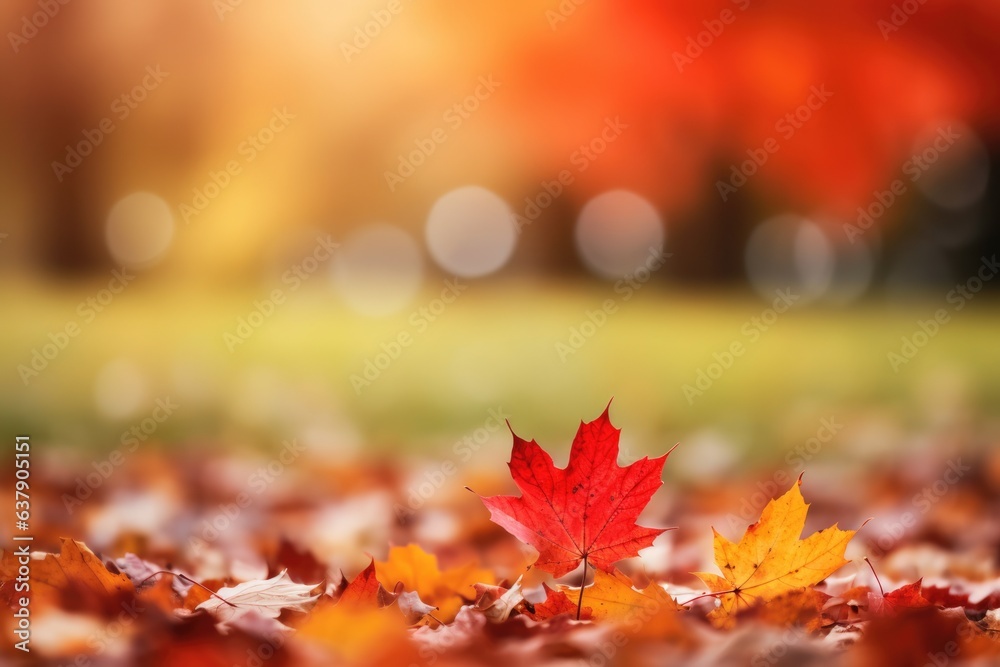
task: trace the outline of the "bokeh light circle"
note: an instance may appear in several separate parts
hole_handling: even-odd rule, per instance
[[[117,263],[130,267],[147,267],[161,259],[169,249],[175,233],[175,220],[169,204],[157,195],[147,192],[135,192],[119,200],[110,210],[106,221],[105,234],[107,246],[113,258]]]
[[[135,415],[148,399],[148,390],[147,381],[144,374],[137,364],[127,359],[121,358],[111,361],[102,367],[95,378],[94,391],[94,398],[97,409],[102,417],[113,420],[124,419]]]
[[[758,225],[748,239],[745,251],[745,262],[748,279],[756,292],[765,299],[774,299],[776,290],[789,289],[795,295],[800,297],[802,303],[815,299],[825,294],[832,281],[835,267],[835,255],[833,245],[827,231],[813,221],[793,215],[784,215],[766,220]]]
[[[334,287],[352,309],[365,316],[380,317],[395,313],[409,305],[421,287],[423,274],[423,261],[420,247],[410,234],[396,226],[382,223],[376,223],[359,229],[346,238],[333,259],[331,276]]]
[[[516,246],[517,234],[511,210],[503,199],[491,191],[479,186],[466,186],[448,192],[437,200],[429,213],[425,231],[427,245],[433,259],[443,270],[461,277],[472,278],[487,275],[496,271],[508,262]]]
[[[868,239],[875,240],[875,230],[869,230],[864,237],[855,237],[853,243],[845,241],[837,244],[834,249],[834,266],[830,288],[826,295],[826,299],[837,304],[848,304],[858,299],[868,291],[874,278],[876,258],[876,253]]]
[[[581,210],[575,229],[575,239],[580,256],[589,269],[604,278],[619,279],[645,264],[652,252],[662,250],[665,238],[665,232],[660,215],[649,201],[635,193],[624,190],[613,190],[594,197]]]
[[[974,131],[964,123],[941,121],[928,126],[920,135],[913,148],[913,155],[904,168],[910,180],[914,180],[917,186],[925,197],[940,207],[953,210],[966,208],[979,202],[985,194],[988,186],[990,170],[990,159],[988,150]]]

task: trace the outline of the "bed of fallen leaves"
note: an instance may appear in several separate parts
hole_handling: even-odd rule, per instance
[[[619,465],[619,434],[606,413],[579,428],[564,469],[538,444],[514,435],[508,474],[441,472],[424,476],[434,493],[415,501],[406,470],[386,462],[268,459],[147,450],[115,463],[95,462],[83,475],[74,463],[51,458],[35,466],[35,538],[30,558],[6,548],[0,557],[0,601],[15,610],[19,572],[30,561],[31,660],[74,665],[506,665],[519,659],[530,664],[651,665],[677,661],[695,664],[960,664],[1000,660],[1000,511],[1000,458],[995,447],[921,467],[923,479],[899,466],[818,474],[750,479],[660,488],[667,455]],[[15,618],[2,614],[3,662],[26,658],[14,645]],[[513,479],[520,495],[503,495]],[[502,492],[477,498],[470,490]]]

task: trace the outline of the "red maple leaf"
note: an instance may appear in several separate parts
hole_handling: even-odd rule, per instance
[[[869,592],[869,611],[876,615],[887,615],[907,609],[930,606],[930,602],[921,595],[922,580],[918,578],[916,582],[905,585],[886,594],[882,589],[879,581],[880,593]]]
[[[546,621],[561,615],[572,615],[577,613],[577,604],[571,601],[565,592],[560,590],[554,590],[543,582],[542,586],[547,598],[541,603],[533,605],[532,609],[525,611],[525,615],[536,621]],[[591,618],[593,610],[589,607],[583,607],[580,619],[586,620]]]
[[[338,603],[345,607],[380,607],[380,595],[383,591],[377,579],[374,558],[370,563],[344,590],[339,599]]]
[[[984,612],[993,609],[1000,608],[1000,587],[985,596],[976,596],[977,601],[973,602],[968,587],[961,584],[921,586],[921,595],[931,604],[946,608],[963,608],[967,610]]]
[[[565,469],[556,468],[550,456],[534,441],[525,441],[513,433],[513,450],[509,466],[512,476],[522,495],[483,497],[483,501],[492,514],[490,519],[521,540],[535,547],[540,553],[535,565],[558,577],[570,572],[582,561],[609,573],[616,561],[636,555],[639,549],[651,546],[654,538],[666,530],[639,526],[634,523],[656,490],[662,485],[661,474],[668,453],[653,460],[646,457],[622,468],[617,463],[620,430],[611,425],[607,409],[594,422],[582,423],[572,444],[568,465]]]
[[[879,594],[868,591],[868,607],[871,614],[878,616],[885,616],[908,609],[926,607],[932,605],[922,594],[922,578],[913,583],[904,585],[889,593],[885,593],[877,573],[870,560],[866,556],[865,560],[871,569],[879,589]]]

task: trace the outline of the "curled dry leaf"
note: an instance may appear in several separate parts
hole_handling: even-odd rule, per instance
[[[477,596],[475,608],[480,611],[492,622],[502,622],[507,620],[511,613],[524,599],[522,592],[522,576],[509,588],[480,584],[475,585]]]
[[[195,609],[206,611],[216,618],[218,627],[223,629],[231,625],[241,616],[253,612],[276,620],[284,609],[306,612],[318,598],[313,592],[319,585],[299,584],[290,580],[285,570],[277,575],[269,579],[244,582],[232,587],[224,587],[217,591],[216,595],[199,604]]]
[[[395,599],[400,611],[410,624],[415,624],[432,612],[437,610],[437,607],[428,604],[422,601],[417,592],[413,591],[399,593],[401,594]]]

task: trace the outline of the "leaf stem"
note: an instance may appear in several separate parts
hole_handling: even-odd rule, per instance
[[[585,554],[583,562],[583,571],[577,609],[576,620],[580,620],[582,608],[582,604],[587,575],[588,558]]]
[[[138,583],[137,588],[141,586],[150,579],[161,574],[169,574],[180,578],[207,591],[211,596],[216,598],[228,605],[234,608],[238,607],[235,604],[218,595],[218,594],[202,584],[183,574],[166,570],[162,570],[153,573]]]
[[[712,597],[714,598],[723,595],[735,593],[737,591],[734,589],[731,590],[714,592],[708,592],[699,595],[683,603],[683,605],[689,605],[698,600],[708,597]]]
[[[882,586],[879,578],[875,569],[867,556],[864,559],[871,569],[878,585],[880,590],[880,594],[885,598],[884,590]]]

